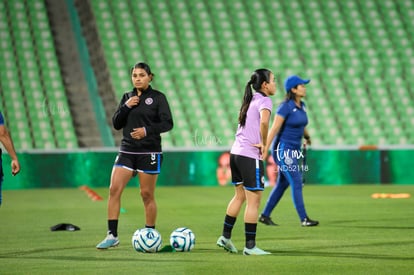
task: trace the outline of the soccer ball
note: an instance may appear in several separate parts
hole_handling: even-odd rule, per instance
[[[132,245],[134,249],[138,252],[142,252],[153,253],[157,252],[160,248],[162,244],[162,239],[160,234],[157,230],[150,228],[142,228],[144,229],[140,229],[136,230],[132,237]]]
[[[184,252],[191,251],[193,248],[195,244],[195,236],[191,229],[184,227],[180,227],[173,231],[170,236],[170,243],[174,250],[180,252]]]

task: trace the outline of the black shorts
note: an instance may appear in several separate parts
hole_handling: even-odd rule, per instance
[[[130,170],[135,173],[137,172],[141,172],[149,174],[158,174],[160,173],[163,157],[161,153],[152,153],[132,154],[120,152],[117,156],[115,160],[114,166],[121,167]]]
[[[243,184],[244,188],[251,191],[264,191],[264,168],[263,161],[243,156],[231,154],[230,157],[230,165],[232,176],[232,183],[235,185]]]

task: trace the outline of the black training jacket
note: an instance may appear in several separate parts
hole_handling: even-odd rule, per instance
[[[123,129],[123,136],[120,151],[137,153],[146,152],[162,152],[161,141],[161,133],[169,131],[173,128],[173,121],[172,116],[168,102],[165,96],[162,92],[153,89],[150,85],[147,90],[143,91],[140,97],[140,101],[138,105],[130,108],[124,103],[131,97],[137,95],[136,87],[131,91],[124,94],[118,107],[113,116],[112,120],[114,128],[118,130]],[[141,127],[145,127],[147,136],[139,140],[133,139],[130,134],[133,130],[133,128],[138,128]]]

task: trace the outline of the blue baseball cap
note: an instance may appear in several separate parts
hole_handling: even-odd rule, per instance
[[[304,84],[308,84],[310,81],[310,79],[302,79],[298,76],[296,75],[292,75],[285,79],[284,85],[285,87],[286,92],[290,91],[290,90],[298,85]]]

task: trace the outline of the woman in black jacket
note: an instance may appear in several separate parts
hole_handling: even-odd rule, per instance
[[[118,130],[123,129],[123,137],[119,152],[112,170],[111,181],[109,189],[108,208],[108,232],[106,237],[102,242],[97,245],[97,249],[105,249],[119,245],[117,229],[120,210],[121,195],[125,187],[131,178],[138,173],[139,179],[141,196],[144,204],[146,221],[145,227],[150,228],[155,228],[157,209],[154,193],[157,179],[160,172],[162,160],[161,133],[169,131],[173,128],[173,120],[167,99],[163,93],[152,88],[150,84],[154,76],[149,66],[145,63],[137,63],[131,70],[131,79],[134,86],[133,90],[124,94],[118,108],[113,117],[113,122],[114,128]]]

